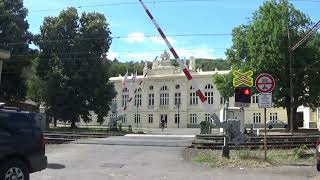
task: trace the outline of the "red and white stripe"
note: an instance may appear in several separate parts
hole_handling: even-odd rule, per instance
[[[171,52],[188,80],[191,81],[192,86],[196,91],[196,93],[202,103],[201,103],[210,114],[216,116],[213,110],[210,106],[207,101],[207,99],[203,92],[200,88],[200,84],[197,80],[193,79],[192,75],[191,75],[189,70],[185,64],[183,64],[175,50],[170,43],[163,32],[154,18],[142,0],[139,0],[144,9],[158,31],[168,47]]]

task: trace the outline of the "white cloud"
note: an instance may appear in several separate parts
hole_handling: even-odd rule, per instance
[[[140,43],[144,42],[145,38],[144,33],[139,32],[136,32],[128,34],[128,36],[126,40],[128,41],[126,42],[133,43]]]
[[[194,56],[196,58],[217,58],[212,54],[214,53],[214,49],[212,48],[205,48],[203,47],[201,48],[187,49],[183,48],[179,48],[178,47],[177,52],[180,57],[186,57],[186,59],[189,59],[190,56]]]
[[[107,58],[110,60],[114,60],[114,58],[116,58],[120,55],[118,53],[114,52],[111,50],[107,53]]]
[[[158,57],[158,53],[156,52],[138,52],[136,53],[130,53],[124,54],[125,57],[129,59],[143,60],[147,60],[149,61],[153,60],[157,55]]]
[[[165,45],[165,43],[163,39],[162,38],[162,37],[155,36],[150,38],[151,42],[158,44],[162,44]],[[173,38],[169,37],[167,37],[168,40],[171,44],[175,44],[175,40]]]

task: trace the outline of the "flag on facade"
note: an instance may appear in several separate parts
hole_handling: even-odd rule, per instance
[[[132,83],[135,83],[137,80],[137,70],[135,74],[134,73],[132,79]]]
[[[124,76],[123,81],[122,79],[122,83],[125,87],[127,85],[128,77],[128,70]]]

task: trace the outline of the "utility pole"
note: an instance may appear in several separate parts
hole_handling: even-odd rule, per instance
[[[289,119],[290,123],[290,133],[293,133],[293,88],[292,71],[292,52],[290,48],[291,46],[291,42],[290,29],[288,24],[288,33],[287,31],[288,35],[288,44],[289,60],[289,85],[290,93],[289,91],[290,101],[290,115]]]
[[[222,157],[230,158],[228,157],[230,157],[229,152],[228,140],[227,137],[228,139],[227,135],[228,135],[227,129],[224,129],[224,145],[222,151]],[[224,114],[224,121],[227,122],[227,118],[229,103],[227,99],[225,98],[224,97],[225,101]]]

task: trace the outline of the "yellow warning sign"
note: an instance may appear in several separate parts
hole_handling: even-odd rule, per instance
[[[252,75],[253,77],[253,71],[251,70],[248,71],[244,73],[239,72],[241,71],[234,71],[233,74],[234,76],[233,81],[233,85],[234,87],[238,87],[242,85],[245,86],[252,87],[253,85],[253,80]]]

